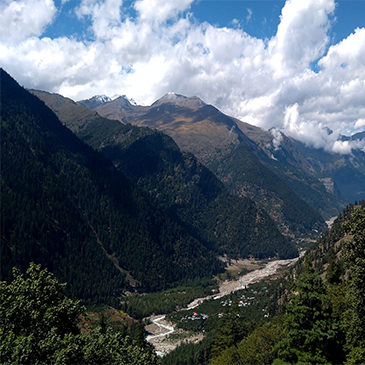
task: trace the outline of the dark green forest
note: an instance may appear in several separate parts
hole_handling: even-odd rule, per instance
[[[22,88],[3,71],[1,71],[1,97],[2,101],[1,130],[1,190],[1,219],[2,229],[1,280],[11,280],[11,267],[16,266],[23,270],[33,261],[51,270],[60,280],[68,283],[67,294],[74,298],[80,298],[90,301],[102,302],[115,296],[125,289],[161,290],[189,279],[208,277],[220,271],[222,266],[213,253],[207,249],[181,226],[166,215],[147,194],[143,192],[131,181],[114,168],[111,162],[78,139],[74,134],[61,124],[55,115],[39,99]]]

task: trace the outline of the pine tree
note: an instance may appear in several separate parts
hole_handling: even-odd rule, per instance
[[[343,363],[343,357],[342,348],[343,336],[341,322],[336,318],[332,316],[332,312],[326,286],[321,278],[313,269],[308,259],[306,265],[306,271],[296,280],[292,296],[290,301],[287,305],[287,311],[285,317],[285,323],[288,333],[284,339],[280,342],[277,348],[278,359],[274,361],[276,364],[285,363],[289,363],[293,364],[301,362],[309,364],[316,364]]]
[[[349,352],[347,360],[347,364],[354,364],[365,363],[365,206],[361,208],[354,208],[352,215],[352,219],[346,222],[343,226],[346,232],[352,233],[352,238],[345,243],[345,248],[346,252],[344,257],[346,265],[350,272],[351,278],[347,295],[347,301],[349,308],[345,316],[346,338],[346,346]]]

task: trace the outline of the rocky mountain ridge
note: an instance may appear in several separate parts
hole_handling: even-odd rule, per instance
[[[348,155],[333,154],[325,151],[307,147],[302,143],[284,135],[281,131],[274,129],[266,131],[254,126],[249,125],[237,119],[225,115],[212,106],[208,105],[196,97],[190,97],[169,93],[160,98],[150,106],[135,106],[131,108],[122,110],[113,102],[105,104],[97,110],[100,115],[119,120],[124,123],[129,123],[142,126],[147,126],[161,130],[170,135],[183,150],[189,151],[196,155],[202,163],[209,167],[213,160],[219,159],[221,155],[225,155],[233,147],[228,144],[237,145],[237,139],[242,138],[240,131],[252,142],[250,148],[262,162],[278,175],[298,195],[319,211],[326,218],[338,214],[347,203],[363,199],[365,188],[365,153],[360,150],[354,150]],[[341,140],[355,140],[363,139],[365,132],[349,137],[342,136]],[[229,127],[225,126],[223,120],[230,120]],[[216,130],[217,124],[221,130]]]

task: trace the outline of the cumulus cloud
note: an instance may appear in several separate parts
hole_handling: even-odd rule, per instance
[[[199,23],[191,12],[192,0],[135,0],[130,7],[135,15],[130,16],[122,0],[82,0],[75,8],[76,19],[86,27],[87,38],[62,37],[53,39],[42,37],[42,32],[57,17],[57,10],[52,0],[6,0],[0,7],[0,65],[25,86],[57,92],[77,100],[91,97],[96,94],[125,94],[142,104],[150,104],[170,90],[189,96],[196,95],[228,114],[266,129],[274,128],[276,148],[280,145],[280,131],[314,147],[342,153],[350,153],[353,148],[364,148],[365,142],[340,142],[340,135],[356,132],[365,127],[365,28],[359,28],[338,44],[331,44],[328,34],[336,9],[334,0],[288,0],[282,10],[277,33],[270,39],[262,39],[251,36],[245,32],[238,21],[232,21],[233,28],[215,26],[205,22]],[[313,72],[312,63],[318,63],[319,70]],[[5,29],[15,29],[5,38]]]
[[[139,18],[143,21],[149,21],[161,23],[166,22],[167,20],[177,16],[181,12],[189,8],[193,0],[173,0],[175,1],[167,0],[137,0],[134,5],[134,7],[139,14]]]
[[[276,35],[270,42],[270,47],[272,54],[272,59],[275,63],[276,71],[279,75],[283,74],[289,75],[294,72],[299,72],[307,68],[314,61],[323,55],[329,40],[327,33],[330,26],[330,16],[333,12],[335,8],[335,4],[333,0],[310,0],[304,1],[292,0],[288,0],[282,10],[281,19]]]
[[[354,127],[355,129],[359,129],[360,128],[365,127],[365,118],[360,118],[362,119],[358,119],[355,124]]]
[[[33,36],[40,36],[44,30],[46,26],[52,22],[57,10],[52,0],[19,0],[15,1],[5,0],[5,2],[0,3],[0,42],[3,44],[11,44],[19,42]]]

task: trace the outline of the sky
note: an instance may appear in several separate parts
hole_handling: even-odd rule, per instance
[[[289,0],[285,1],[267,0],[252,1],[234,0],[0,0],[0,66],[25,87],[54,92],[75,100],[86,99],[98,94],[113,95],[125,95],[142,105],[149,105],[168,92],[174,92],[187,96],[197,96],[229,115],[265,129],[272,129],[278,148],[280,144],[280,131],[303,142],[308,146],[349,155],[356,149],[365,150],[365,141],[340,141],[340,135],[351,135],[365,130],[365,0]]]

